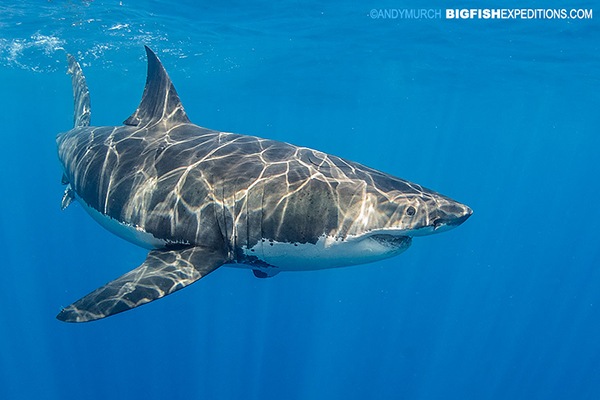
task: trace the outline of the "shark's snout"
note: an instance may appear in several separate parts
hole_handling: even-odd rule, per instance
[[[408,234],[412,236],[423,236],[448,231],[464,223],[472,214],[472,209],[465,205],[445,197],[440,197],[435,201],[423,204],[424,212],[416,214],[419,217],[415,222],[412,228]]]
[[[461,203],[455,202],[448,206],[435,210],[430,216],[430,224],[433,228],[432,234],[446,231],[455,228],[463,223],[471,216],[473,212],[471,208]]]
[[[463,205],[464,209],[461,214],[448,214],[444,216],[441,216],[433,220],[432,223],[434,227],[434,230],[444,227],[451,228],[456,227],[460,225],[466,221],[472,214],[472,209],[467,206]]]

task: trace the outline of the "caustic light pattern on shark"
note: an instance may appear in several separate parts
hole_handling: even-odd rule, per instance
[[[151,250],[142,265],[63,309],[56,318],[69,322],[91,321],[121,312],[155,300],[193,283],[223,265],[251,269],[258,278],[270,277],[281,271],[322,269],[368,263],[400,254],[410,246],[412,237],[446,231],[463,223],[473,213],[469,207],[421,186],[344,159],[307,148],[260,138],[205,129],[190,122],[171,81],[156,55],[147,46],[148,68],[146,84],[140,106],[120,127],[90,127],[90,93],[81,69],[74,57],[68,56],[75,102],[74,129],[57,136],[58,154],[64,170],[63,181],[67,186],[62,202],[63,209],[76,199],[94,219],[116,235]]]

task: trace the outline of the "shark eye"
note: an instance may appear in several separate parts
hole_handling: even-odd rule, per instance
[[[414,207],[413,206],[409,206],[406,210],[407,211],[405,211],[408,216],[412,216],[414,215],[416,211]]]

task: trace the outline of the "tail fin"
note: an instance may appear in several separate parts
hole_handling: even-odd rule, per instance
[[[68,72],[71,76],[73,89],[74,105],[74,127],[84,127],[90,125],[91,112],[89,90],[80,66],[76,59],[71,55],[67,53],[68,65],[69,65]]]

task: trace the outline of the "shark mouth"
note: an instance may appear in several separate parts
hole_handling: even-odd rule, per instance
[[[374,240],[384,246],[387,246],[393,249],[403,248],[407,248],[411,245],[412,239],[410,236],[396,236],[389,234],[375,234],[367,237],[366,239]]]

